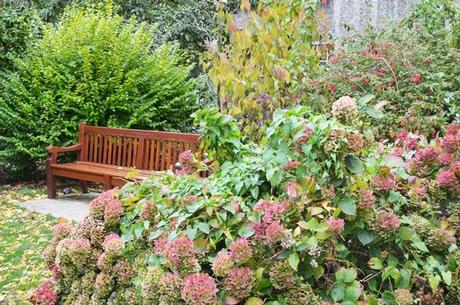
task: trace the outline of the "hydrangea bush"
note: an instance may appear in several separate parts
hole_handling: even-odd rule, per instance
[[[430,142],[420,136],[402,130],[394,143],[378,143],[371,137],[340,123],[341,116],[355,111],[346,98],[336,107],[337,119],[311,114],[307,108],[277,110],[260,144],[255,144],[240,137],[232,119],[213,110],[201,110],[194,117],[209,120],[199,122],[206,132],[203,136],[210,156],[215,156],[214,173],[205,179],[199,172],[208,169],[187,152],[181,156],[182,175],[155,176],[139,184],[130,183],[121,189],[106,192],[92,202],[90,215],[74,228],[61,224],[55,228],[54,238],[44,256],[53,275],[30,294],[32,304],[172,304],[199,305],[238,304],[255,305],[400,304],[458,304],[460,299],[460,252],[458,248],[460,211],[458,198],[460,194],[460,124],[449,124],[445,133]],[[215,149],[220,147],[228,151],[227,158]]]

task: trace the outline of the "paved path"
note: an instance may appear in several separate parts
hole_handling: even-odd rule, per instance
[[[56,199],[37,199],[19,203],[20,206],[32,211],[42,214],[50,214],[56,217],[61,217],[78,222],[84,219],[84,217],[88,214],[90,201],[100,194],[94,193],[90,193],[88,194],[73,194],[61,196]]]

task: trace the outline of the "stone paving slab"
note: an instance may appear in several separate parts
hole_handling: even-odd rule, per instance
[[[86,194],[78,194],[62,195],[55,199],[36,199],[19,203],[20,206],[28,210],[43,214],[50,214],[56,217],[60,217],[79,222],[85,218],[89,211],[89,202],[98,196],[98,193],[90,193]]]

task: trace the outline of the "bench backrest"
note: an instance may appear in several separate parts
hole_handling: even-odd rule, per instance
[[[181,152],[190,150],[194,153],[198,152],[198,158],[201,158],[200,137],[195,134],[152,131],[130,129],[99,127],[86,125],[85,123],[81,123],[79,140],[82,145],[82,150],[80,156],[80,161],[84,161],[126,167],[133,167],[140,169],[160,171],[169,170],[175,170],[175,165]]]

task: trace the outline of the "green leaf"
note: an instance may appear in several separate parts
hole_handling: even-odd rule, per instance
[[[372,94],[367,94],[369,95],[366,95],[362,97],[358,100],[358,104],[363,106],[370,102],[370,101],[374,100],[376,96]]]
[[[383,112],[380,110],[376,108],[372,107],[367,107],[366,112],[369,116],[375,119],[382,119],[384,116]]]
[[[438,275],[430,275],[428,278],[428,280],[429,284],[433,291],[436,291],[438,287],[441,280],[440,276]]]
[[[245,225],[241,227],[240,227],[238,231],[239,236],[244,237],[251,237],[254,233],[254,229],[249,225]]]
[[[337,280],[337,281],[345,283],[351,283],[356,279],[357,275],[357,271],[353,268],[342,268],[337,272],[336,272],[335,276]]]
[[[414,230],[411,229],[407,227],[400,227],[398,234],[399,238],[404,241],[411,240],[415,233]]]
[[[357,283],[353,286],[350,286],[346,288],[344,298],[344,300],[353,301],[357,301],[359,298],[361,293],[361,289],[358,282],[355,282]]]
[[[370,232],[365,230],[362,230],[358,232],[358,238],[359,240],[363,245],[367,245],[371,243],[374,239],[374,235]]]
[[[452,284],[452,273],[449,271],[445,271],[447,272],[442,272],[441,275],[443,280],[445,284],[450,285]]]
[[[298,253],[294,251],[289,255],[288,260],[289,264],[293,270],[297,271],[298,269],[299,262],[299,258]]]
[[[352,173],[357,174],[362,173],[364,170],[364,164],[359,158],[354,155],[350,154],[348,154],[345,158],[345,162],[346,166]]]
[[[332,289],[330,294],[332,299],[335,301],[333,302],[338,302],[344,299],[345,293],[345,286],[342,284],[335,284]]]
[[[410,271],[406,269],[402,269],[400,272],[400,277],[396,279],[395,286],[400,289],[407,288],[408,288],[410,284],[410,279],[411,275]]]
[[[338,205],[344,214],[349,215],[355,215],[356,211],[356,207],[355,200],[351,199],[344,199],[340,201],[339,201]]]
[[[412,240],[412,245],[418,249],[424,252],[429,252],[428,248],[427,248],[425,243],[422,241],[421,241],[419,237],[416,234],[412,236],[411,242]]]
[[[376,257],[372,257],[368,262],[370,267],[375,270],[379,270],[383,268],[383,264],[381,260],[380,259]]]
[[[257,297],[250,297],[250,298],[246,300],[245,305],[263,305],[264,303],[265,302],[261,299]]]
[[[210,228],[208,224],[203,222],[201,222],[197,224],[197,228],[202,232],[206,234],[209,234],[210,232]]]

